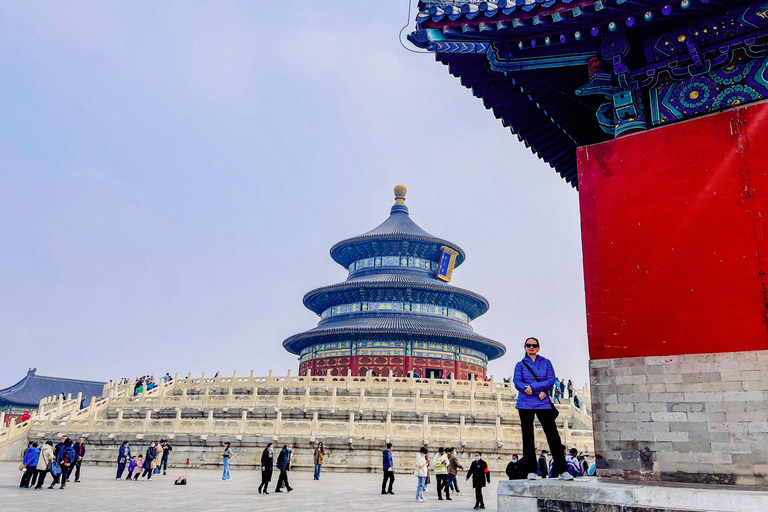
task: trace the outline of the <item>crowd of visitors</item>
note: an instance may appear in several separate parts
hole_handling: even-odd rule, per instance
[[[525,356],[516,365],[511,381],[519,392],[516,406],[521,422],[523,457],[514,456],[505,469],[509,480],[518,479],[556,478],[567,481],[578,477],[595,475],[595,464],[590,464],[586,453],[579,453],[576,448],[568,449],[562,444],[555,421],[559,413],[555,405],[561,398],[575,398],[572,381],[556,378],[551,361],[539,355],[540,343],[536,338],[527,338],[524,344]],[[22,488],[42,489],[48,472],[52,477],[51,489],[58,485],[64,490],[74,470],[74,482],[80,482],[81,466],[86,454],[86,446],[81,436],[76,443],[64,435],[56,446],[50,441],[41,445],[32,441],[24,453],[20,469],[24,471],[20,484]],[[437,500],[452,500],[451,494],[462,496],[457,478],[459,470],[464,471],[453,447],[440,447],[430,459],[428,449],[424,446],[418,451],[413,474],[417,477],[415,501],[424,502],[431,474],[435,476]],[[135,481],[145,477],[148,482],[156,474],[166,475],[169,454],[173,449],[165,438],[156,443],[152,441],[144,453],[132,455],[129,441],[124,441],[118,450],[116,479],[122,479],[127,469],[126,481]],[[293,444],[284,445],[275,459],[273,444],[269,443],[261,454],[261,482],[258,488],[259,494],[267,495],[274,468],[278,468],[279,474],[274,492],[292,491],[288,478],[292,463]],[[490,471],[480,452],[475,451],[464,481],[471,482],[475,492],[475,509],[484,509],[483,490],[490,482]],[[388,443],[382,453],[383,480],[381,490],[382,495],[392,495],[395,478],[392,443]],[[223,470],[222,481],[232,481],[230,461],[236,454],[230,443],[226,441],[222,455]],[[314,480],[319,480],[326,453],[323,443],[319,442],[313,449]],[[536,418],[540,423],[550,450],[542,450],[538,458],[535,454],[534,423]],[[135,394],[157,387],[153,375],[136,378]],[[161,378],[165,383],[173,379],[167,374]]]
[[[134,396],[139,396],[144,390],[148,391],[157,387],[158,386],[153,375],[144,375],[146,376],[137,377],[134,381]],[[167,373],[159,379],[166,383],[167,383],[173,380],[169,373]]]
[[[40,491],[44,484],[47,474],[51,474],[53,480],[48,489],[52,489],[60,483],[60,488],[64,490],[73,470],[76,484],[80,482],[81,466],[86,450],[84,440],[81,436],[75,444],[66,436],[62,436],[60,441],[54,448],[52,441],[48,441],[41,445],[36,442],[30,442],[23,455],[23,459],[20,468],[23,472],[20,484],[20,488],[33,488]]]

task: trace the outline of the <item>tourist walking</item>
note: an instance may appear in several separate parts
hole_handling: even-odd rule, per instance
[[[231,443],[226,441],[225,445],[225,449],[222,455],[223,461],[223,472],[222,481],[227,481],[231,480],[230,465],[230,459],[233,457],[234,453],[231,447]]]
[[[61,481],[61,489],[65,489],[67,481],[76,457],[74,449],[72,447],[72,440],[62,436],[63,442],[56,446],[59,448],[58,454],[54,449],[54,454],[56,454],[56,459],[61,468],[61,474],[54,477],[52,484],[48,487],[51,489]]]
[[[85,451],[84,437],[80,437],[77,442],[73,447],[74,451],[75,449],[76,459],[74,464],[75,472],[75,483],[80,483],[80,473],[82,461],[85,455]]]
[[[386,448],[382,451],[383,461],[383,477],[381,494],[394,494],[393,489],[395,478],[393,463],[392,451],[393,443],[387,443]],[[389,482],[388,491],[387,488],[387,483]]]
[[[261,483],[258,489],[259,493],[269,494],[268,491],[268,485],[271,480],[273,471],[273,444],[269,442],[267,446],[264,450],[261,457]]]
[[[561,480],[573,480],[572,476],[568,473],[561,442],[555,421],[559,413],[547,395],[546,390],[552,387],[555,380],[555,371],[550,361],[539,355],[540,345],[538,339],[530,337],[526,340],[524,345],[526,354],[523,359],[516,364],[513,380],[516,388],[519,392],[516,407],[520,416],[523,445],[523,456],[526,462],[527,479],[536,479],[534,459],[535,455],[534,418],[538,418],[547,439],[548,444],[554,460],[554,472]]]
[[[276,466],[280,472],[276,486],[275,492],[282,492],[281,488],[284,484],[288,492],[290,492],[294,489],[289,485],[287,473],[290,469],[292,450],[292,444],[284,445],[284,446],[279,455]]]
[[[116,479],[120,479],[125,469],[128,459],[131,459],[131,454],[129,445],[129,441],[124,441],[119,449],[117,461],[117,470]]]
[[[437,482],[437,492],[438,500],[443,500],[442,495],[444,489],[447,500],[451,500],[448,485],[448,465],[449,461],[444,448],[440,447],[437,454],[433,457],[432,464],[433,469]]]
[[[468,480],[472,477],[472,484],[475,491],[475,498],[476,500],[474,509],[485,509],[482,491],[486,484],[490,484],[490,471],[486,462],[481,459],[481,452],[474,452],[474,459],[471,465],[466,478]]]
[[[161,440],[162,457],[161,458],[162,474],[166,476],[167,465],[170,451],[174,448],[165,440]]]
[[[140,477],[147,477],[147,480],[151,480],[153,470],[156,466],[157,461],[156,460],[158,452],[154,442],[151,442],[150,445],[146,451],[146,455],[143,463],[141,467],[144,470]],[[135,478],[138,479],[138,476]]]
[[[453,489],[457,495],[462,495],[458,485],[457,473],[459,469],[463,470],[464,468],[460,464],[455,454],[455,448],[452,447],[447,449],[447,454],[449,462],[448,467],[448,487]]]
[[[314,451],[314,480],[319,480],[319,477],[325,455],[323,444],[324,443],[320,442]]]
[[[26,450],[24,454],[22,463],[24,467],[24,471],[19,486],[21,488],[30,488],[30,481],[32,477],[36,472],[40,452],[38,449],[38,442],[33,442]]]
[[[417,477],[417,485],[415,501],[420,501],[422,502],[427,501],[423,495],[426,486],[425,482],[428,474],[428,467],[429,463],[427,457],[428,452],[427,448],[422,446],[417,454],[415,470],[414,473]]]

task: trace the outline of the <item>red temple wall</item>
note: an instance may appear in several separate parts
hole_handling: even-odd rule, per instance
[[[768,254],[765,239],[768,217],[768,103],[762,102],[578,149],[579,187],[589,343],[591,359],[725,352],[768,349],[768,328],[765,277]]]
[[[486,369],[482,366],[459,361],[416,357],[390,356],[351,356],[349,357],[339,357],[315,359],[300,364],[299,375],[305,375],[309,369],[313,375],[325,375],[329,369],[332,375],[347,375],[348,370],[352,370],[352,375],[363,376],[370,370],[375,371],[377,375],[388,376],[391,369],[394,376],[404,376],[411,370],[416,371],[422,377],[426,377],[427,369],[442,370],[442,376],[447,377],[452,371],[457,379],[467,379],[469,375],[479,376],[483,378],[486,376]]]

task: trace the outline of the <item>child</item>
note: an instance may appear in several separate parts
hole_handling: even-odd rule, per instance
[[[133,474],[137,467],[141,467],[143,455],[139,455],[135,457],[128,459],[128,475],[126,479],[130,481],[133,475]],[[136,472],[135,479],[138,479],[139,473],[141,472]]]

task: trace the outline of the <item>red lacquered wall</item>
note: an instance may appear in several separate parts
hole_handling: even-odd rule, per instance
[[[722,352],[768,349],[768,330],[765,283],[768,253],[764,237],[768,219],[768,103],[763,102],[578,149],[579,186],[589,342],[591,359]]]
[[[470,375],[486,378],[486,367],[469,363],[451,360],[416,357],[388,356],[350,356],[346,357],[320,358],[300,363],[299,374],[305,376],[309,370],[314,375],[325,375],[329,370],[333,376],[346,376],[349,370],[355,376],[364,376],[370,369],[380,376],[388,376],[390,369],[394,376],[404,376],[413,370],[424,378],[428,374],[427,370],[440,370],[445,379],[452,373],[458,379],[468,379]]]

